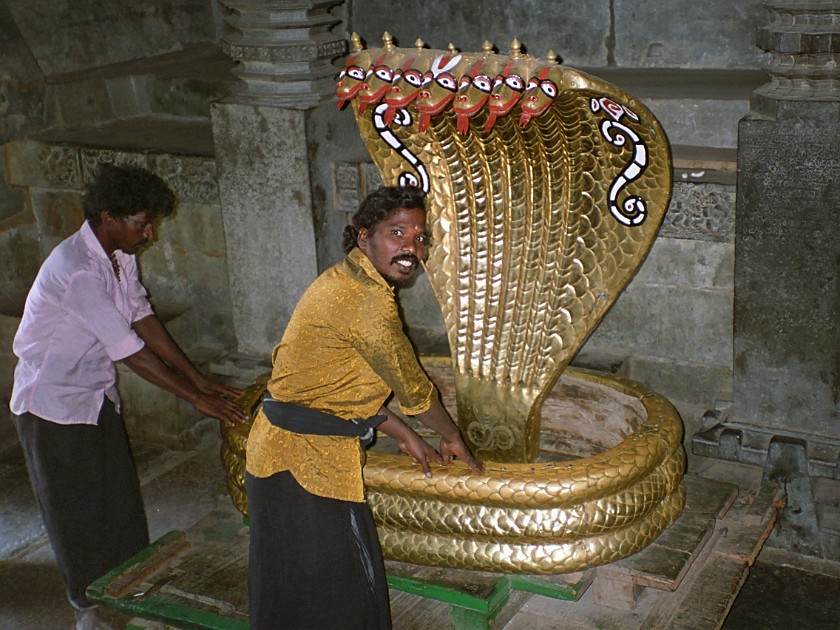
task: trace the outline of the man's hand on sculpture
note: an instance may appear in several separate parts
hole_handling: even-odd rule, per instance
[[[227,393],[223,394],[215,392],[198,391],[196,396],[190,401],[193,406],[203,414],[217,419],[223,422],[226,426],[230,427],[237,423],[245,423],[248,419],[248,415],[244,408],[239,405],[235,400],[229,397]],[[227,386],[219,386],[224,388]]]
[[[459,433],[455,437],[449,438],[442,437],[440,441],[440,454],[442,457],[444,465],[448,465],[453,459],[457,458],[464,462],[471,468],[481,474],[484,470],[483,462],[478,460],[473,456],[464,442]]]
[[[411,433],[398,441],[400,450],[414,459],[420,466],[425,476],[431,479],[432,475],[429,462],[433,461],[439,464],[445,463],[439,453],[412,430]]]
[[[193,379],[193,383],[198,390],[205,394],[216,394],[222,397],[235,400],[242,396],[244,390],[223,384],[200,375]]]

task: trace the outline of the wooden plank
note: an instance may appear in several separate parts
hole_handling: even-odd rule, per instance
[[[686,504],[683,512],[693,512],[711,514],[718,518],[723,516],[733,504],[739,495],[739,488],[734,484],[728,482],[705,478],[694,475],[685,475],[684,480],[686,488]]]
[[[676,521],[661,534],[652,544],[635,554],[611,564],[598,567],[596,582],[600,583],[598,592],[605,593],[615,591],[616,597],[604,597],[605,606],[612,600],[622,609],[632,609],[635,599],[639,594],[638,590],[619,585],[608,587],[606,581],[611,580],[669,591],[676,590],[709,540],[714,530],[717,518],[728,511],[738,496],[738,488],[731,484],[690,475],[685,477],[686,491],[686,506]]]
[[[703,566],[694,585],[683,601],[679,609],[663,628],[671,630],[702,630],[719,628],[722,624],[749,573],[749,567],[742,559],[725,554],[714,553]]]
[[[247,613],[247,558],[248,544],[247,529],[238,513],[231,506],[231,510],[211,513],[187,532],[170,532],[121,567],[94,583],[89,591],[92,600],[131,616],[171,624],[176,627],[204,630],[246,630],[248,626]]]
[[[635,610],[638,599],[644,588],[643,586],[634,582],[614,579],[598,574],[595,578],[592,589],[593,598],[593,602],[599,605],[621,610]]]
[[[169,562],[179,553],[189,546],[184,532],[175,531],[168,534],[123,565],[108,573],[103,579],[96,582],[90,587],[90,593],[94,598],[98,597],[117,598],[122,596],[149,576]]]
[[[460,606],[464,608],[494,615],[507,600],[510,590],[510,583],[506,575],[493,573],[430,567],[392,561],[386,561],[386,570],[389,588]]]
[[[556,575],[530,575],[526,574],[510,576],[511,588],[555,599],[577,601],[592,583],[595,573],[592,568],[585,571]]]

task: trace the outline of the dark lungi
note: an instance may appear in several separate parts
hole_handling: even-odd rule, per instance
[[[246,473],[246,485],[250,523],[249,574],[249,612],[251,628],[255,630],[386,630],[391,628],[387,582],[379,542],[368,504],[342,501],[313,495],[304,490],[289,472],[285,471],[266,478],[258,478]]]
[[[63,425],[48,421],[28,413],[14,417],[38,505],[71,603],[79,608],[91,605],[84,594],[87,586],[149,545],[147,523],[137,474],[123,420],[107,397],[99,414],[98,425],[75,424]]]

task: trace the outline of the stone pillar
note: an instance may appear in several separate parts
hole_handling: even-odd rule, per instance
[[[772,23],[759,31],[758,46],[769,52],[771,81],[754,92],[750,113],[739,124],[734,316],[734,396],[728,417],[713,429],[695,437],[695,453],[757,464],[779,473],[778,443],[784,443],[789,451],[796,444],[804,455],[784,461],[798,461],[801,470],[790,470],[791,479],[803,475],[840,479],[840,277],[840,232],[837,227],[840,210],[840,0],[767,1]],[[819,540],[799,544],[799,550],[818,555]],[[791,494],[788,503],[809,503]]]
[[[239,64],[234,72],[240,80],[236,94],[210,107],[233,305],[234,326],[239,353],[266,357],[279,339],[302,292],[317,275],[309,157],[308,111],[331,98],[334,92],[334,60],[345,53],[347,46],[342,34],[334,32],[343,21],[330,11],[337,11],[344,0],[299,1],[279,0],[225,0],[227,31],[223,41],[224,51]]]

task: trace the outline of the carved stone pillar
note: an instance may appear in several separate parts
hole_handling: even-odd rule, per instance
[[[317,275],[309,158],[308,112],[334,94],[334,59],[346,53],[346,43],[340,31],[342,20],[335,13],[344,0],[299,1],[225,0],[227,30],[222,49],[239,64],[234,72],[240,80],[238,93],[212,105],[211,114],[233,304],[234,326],[240,353],[266,356],[279,339],[302,292]]]
[[[734,321],[734,398],[729,416],[714,428],[695,437],[695,453],[762,465],[778,479],[782,461],[799,463],[799,469],[786,471],[791,479],[799,475],[840,479],[840,325],[840,233],[837,229],[840,200],[840,0],[780,1],[766,2],[773,19],[759,32],[758,45],[770,53],[770,82],[755,91],[750,113],[739,124]],[[806,554],[840,556],[840,546],[832,551],[818,540],[812,499],[805,492],[787,497],[796,514],[812,509],[810,527],[797,526],[802,537],[789,545]]]

